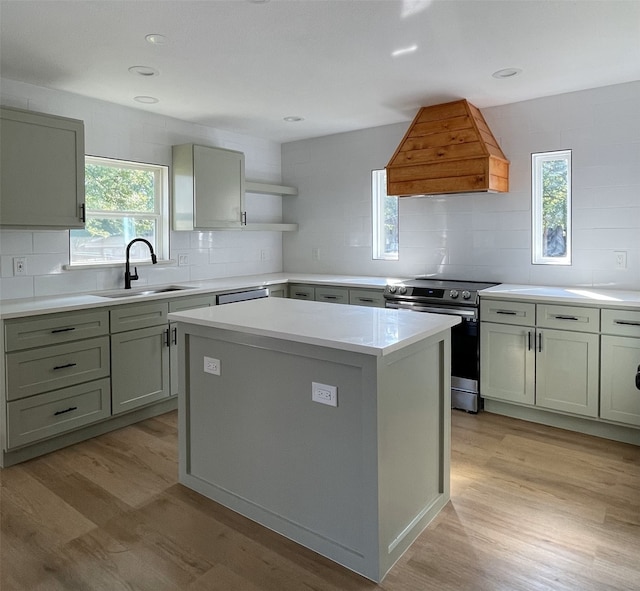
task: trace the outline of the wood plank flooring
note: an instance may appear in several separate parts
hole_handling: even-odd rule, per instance
[[[177,415],[175,411],[1,471],[0,590],[5,591],[108,591],[131,590],[158,591],[368,591],[378,589],[396,591],[640,591],[640,448],[486,413],[475,416],[455,411],[452,418],[452,500],[393,568],[381,585],[376,585],[202,497],[177,483]]]

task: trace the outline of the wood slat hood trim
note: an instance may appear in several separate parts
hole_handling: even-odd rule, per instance
[[[409,196],[416,195],[479,192],[508,192],[509,161],[505,156],[478,108],[464,99],[448,103],[421,108],[386,167],[387,173],[387,195]]]

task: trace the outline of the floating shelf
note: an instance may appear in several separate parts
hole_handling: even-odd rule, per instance
[[[298,191],[296,187],[284,186],[261,182],[245,181],[245,193],[253,193],[278,195],[298,196]]]

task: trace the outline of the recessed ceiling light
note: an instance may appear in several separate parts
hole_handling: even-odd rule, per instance
[[[154,104],[159,102],[159,99],[149,96],[137,96],[133,98],[135,99],[134,100],[140,103],[147,104]]]
[[[514,77],[520,74],[523,70],[516,68],[507,68],[496,71],[491,75],[495,78],[509,78]]]
[[[159,72],[155,69],[151,67],[145,66],[133,66],[127,69],[130,73],[135,74],[146,77],[150,77],[159,75]]]
[[[159,45],[165,44],[167,41],[167,37],[161,34],[149,34],[145,36],[146,41],[152,44]]]
[[[396,57],[407,54],[415,52],[418,48],[417,44],[413,44],[413,45],[398,49],[393,51],[391,54],[392,57]]]
[[[304,118],[297,116],[289,116],[282,118],[287,122],[299,122],[304,120]]]

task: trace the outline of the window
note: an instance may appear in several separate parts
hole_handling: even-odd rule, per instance
[[[158,258],[168,258],[168,167],[86,156],[85,161],[85,184],[86,224],[84,230],[70,230],[70,261],[71,265],[124,262],[126,246],[132,238],[144,238],[151,243]],[[144,244],[138,242],[131,250],[131,260],[149,260],[149,252]]]
[[[571,150],[558,151],[532,154],[532,260],[533,264],[571,265]]]
[[[388,196],[386,192],[386,170],[372,170],[372,196],[373,210],[372,214],[373,232],[373,258],[383,260],[398,260],[399,256],[398,250],[399,242],[398,219],[398,196]]]

